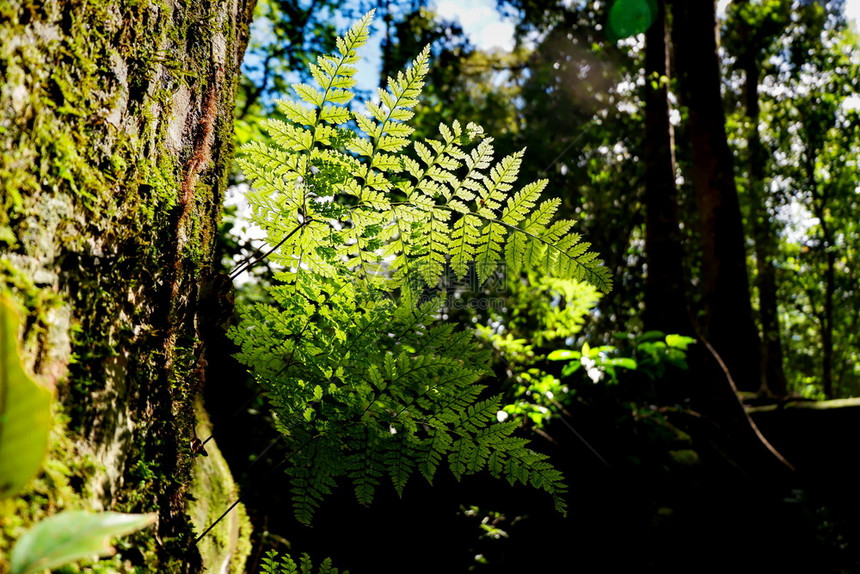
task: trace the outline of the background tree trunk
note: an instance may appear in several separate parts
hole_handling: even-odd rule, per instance
[[[645,63],[645,141],[649,143],[644,148],[645,166],[645,249],[647,269],[645,285],[645,303],[644,322],[646,330],[656,329],[669,333],[692,334],[684,284],[682,239],[679,219],[678,196],[675,178],[674,135],[669,115],[668,84],[669,57],[666,22],[665,0],[659,0],[657,17],[646,34]]]
[[[197,421],[194,402],[206,371],[205,346],[199,329],[203,287],[209,275],[232,141],[234,95],[254,0],[191,3],[135,1],[88,3],[72,0],[13,0],[0,7],[0,195],[0,286],[25,305],[28,314],[23,346],[34,371],[57,388],[59,417],[46,472],[60,464],[68,470],[64,484],[38,482],[12,505],[25,524],[3,530],[0,553],[37,518],[64,508],[101,508],[131,512],[158,511],[158,530],[141,533],[124,559],[150,572],[196,572],[205,561],[232,559],[235,572],[244,560],[238,522],[217,556],[201,557],[193,531],[225,509],[237,494],[226,466],[212,465],[219,455],[211,443],[206,466],[189,449]],[[192,484],[204,480],[203,490],[192,493]]]
[[[742,220],[734,177],[733,162],[725,131],[725,116],[720,89],[721,79],[716,39],[716,18],[715,3],[711,0],[692,2],[676,0],[672,3],[674,56],[681,81],[682,102],[688,107],[689,121],[688,131],[692,152],[692,178],[698,205],[702,243],[703,288],[705,313],[704,334],[725,363],[740,390],[758,391],[761,385],[759,340],[751,309]]]
[[[829,194],[825,186],[819,186],[816,170],[818,160],[816,147],[811,146],[804,152],[804,168],[812,199],[812,212],[818,218],[821,231],[820,243],[817,247],[824,255],[825,264],[823,281],[824,285],[823,302],[817,315],[820,329],[822,349],[821,366],[821,384],[825,396],[829,399],[834,397],[833,383],[834,333],[835,294],[836,288],[835,268],[837,258],[835,238],[830,226],[830,218],[828,202]],[[808,135],[807,140],[814,141],[812,136]]]
[[[764,391],[773,396],[782,397],[787,394],[787,381],[783,366],[783,356],[777,300],[777,286],[773,258],[777,243],[768,209],[764,182],[766,158],[759,128],[760,119],[759,86],[761,75],[761,60],[766,56],[760,35],[749,23],[741,19],[739,34],[743,51],[741,58],[741,66],[744,71],[744,100],[746,115],[749,122],[747,142],[748,164],[749,221],[752,228],[756,263],[756,283],[759,301],[759,317],[762,337],[761,356]]]

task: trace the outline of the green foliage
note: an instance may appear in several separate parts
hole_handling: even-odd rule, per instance
[[[449,253],[451,268],[461,277],[474,262],[480,280],[485,280],[500,261],[504,261],[512,274],[527,266],[556,277],[586,280],[606,291],[610,286],[609,274],[577,234],[568,233],[574,222],[566,220],[550,223],[560,203],[556,200],[537,201],[547,181],[534,182],[512,193],[524,152],[513,153],[494,164],[492,138],[484,138],[480,127],[470,123],[464,130],[459,122],[439,126],[440,138],[409,143],[414,129],[405,123],[413,116],[428,67],[429,52],[426,48],[406,71],[389,80],[388,90],[378,90],[380,101],[368,103],[369,117],[346,107],[352,99],[357,48],[366,42],[370,13],[338,41],[338,56],[322,56],[310,70],[319,87],[299,83],[292,87],[302,102],[279,100],[278,108],[290,121],[269,120],[264,123],[275,145],[249,143],[239,163],[255,188],[249,195],[255,221],[268,232],[270,244],[279,246],[271,258],[291,270],[303,268],[324,277],[357,273],[362,281],[392,289],[403,286],[406,277],[420,278],[432,286],[441,276]],[[480,138],[479,143],[467,153],[462,144]],[[357,123],[356,131],[343,126],[352,119]]]
[[[545,426],[553,417],[557,417],[564,412],[564,407],[560,401],[565,401],[573,394],[573,390],[561,382],[557,377],[538,368],[530,368],[516,373],[513,378],[513,384],[509,390],[510,402],[503,407],[504,415],[500,415],[505,421],[509,415],[520,419],[527,419],[531,425],[537,428]]]
[[[81,559],[114,554],[115,550],[108,544],[111,538],[129,534],[154,523],[156,519],[156,514],[126,514],[111,512],[94,513],[83,511],[66,511],[41,521],[19,539],[11,553],[11,574],[33,574]]]
[[[286,436],[292,451],[289,469],[297,518],[308,523],[322,498],[335,486],[337,476],[349,476],[360,503],[369,504],[380,481],[387,476],[401,495],[409,477],[417,471],[430,481],[445,458],[457,478],[488,468],[492,474],[539,487],[556,496],[556,505],[563,510],[561,475],[539,455],[525,448],[525,441],[511,437],[515,424],[494,424],[501,404],[498,397],[478,401],[483,386],[475,383],[486,370],[487,352],[481,351],[469,332],[455,331],[453,325],[434,321],[439,303],[436,299],[419,306],[397,305],[389,298],[374,299],[351,283],[321,282],[301,274],[293,291],[282,286],[270,290],[279,307],[260,305],[244,312],[242,325],[231,332],[243,349],[238,359],[252,366],[278,414],[277,428]]]
[[[503,368],[510,378],[505,387],[505,404],[499,416],[504,419],[509,416],[528,421],[538,429],[565,410],[561,402],[566,401],[572,391],[554,375],[538,367],[546,357],[540,348],[561,340],[569,343],[581,330],[587,316],[600,299],[600,294],[591,284],[542,276],[530,271],[521,277],[508,277],[505,287],[503,312],[494,312],[477,326],[477,335],[492,347],[495,364]]]
[[[368,106],[369,116],[351,110],[357,49],[367,41],[371,12],[337,42],[337,54],[321,57],[309,68],[316,85],[296,84],[292,87],[300,101],[278,101],[278,107],[288,121],[266,120],[272,144],[249,143],[240,164],[253,186],[249,196],[254,221],[267,232],[271,261],[282,268],[270,293],[276,305],[258,304],[241,312],[242,321],[230,334],[243,347],[239,359],[252,368],[277,413],[277,427],[288,440],[292,498],[297,517],[306,523],[340,477],[351,479],[358,501],[366,505],[385,476],[401,494],[409,477],[417,472],[431,482],[443,459],[457,478],[486,469],[494,476],[531,485],[554,495],[557,509],[564,510],[562,476],[542,456],[526,448],[526,440],[511,437],[517,423],[498,423],[499,397],[484,398],[478,380],[486,370],[487,353],[480,351],[470,334],[436,320],[442,300],[426,297],[448,268],[459,278],[469,275],[484,283],[501,262],[514,277],[527,268],[565,280],[586,280],[604,291],[610,287],[609,273],[578,235],[569,233],[573,221],[552,221],[560,200],[539,201],[545,180],[514,189],[523,151],[494,162],[492,141],[478,125],[439,125],[439,138],[413,142],[410,125],[428,68],[429,50],[423,50],[406,71],[398,73]]]
[[[261,574],[315,574],[339,574],[339,569],[332,567],[331,559],[327,558],[319,565],[318,569],[314,570],[310,557],[306,554],[302,554],[298,564],[288,555],[279,556],[275,550],[269,550],[262,561]],[[349,571],[343,571],[343,574],[349,574]]]
[[[687,369],[686,349],[695,342],[693,338],[675,334],[665,334],[659,331],[649,331],[636,337],[631,337],[623,332],[615,336],[633,345],[629,350],[609,345],[594,347],[584,344],[581,350],[561,349],[551,352],[547,358],[554,361],[569,361],[562,371],[563,378],[583,368],[594,384],[600,382],[607,373],[611,383],[618,383],[618,369],[635,370],[645,375],[652,381],[663,377],[669,365],[682,369]]]
[[[769,186],[775,227],[780,231],[779,243],[773,246],[781,329],[789,391],[808,398],[832,398],[857,395],[860,385],[858,364],[859,284],[858,277],[858,202],[860,135],[856,100],[860,85],[857,34],[847,28],[838,5],[806,4],[794,11],[780,10],[780,3],[774,0],[764,3],[768,10],[760,15],[761,6],[737,12],[737,16],[762,34],[763,85],[775,78],[781,87],[778,91],[761,90],[761,121],[766,164],[765,183]],[[739,59],[749,47],[739,43],[734,49]],[[790,14],[795,26],[782,26]]]
[[[20,321],[16,309],[5,295],[0,295],[0,498],[14,495],[33,478],[40,468],[48,446],[48,437],[51,427],[51,392],[34,381],[26,374],[22,366],[17,347]]]
[[[508,394],[512,400],[503,407],[503,420],[509,416],[526,420],[537,428],[542,428],[554,417],[564,414],[572,396],[583,388],[571,383],[570,376],[578,372],[586,375],[581,379],[595,385],[602,382],[612,387],[619,384],[625,371],[639,373],[651,381],[657,381],[663,377],[670,366],[682,369],[687,369],[686,354],[687,347],[694,342],[693,338],[672,334],[666,335],[658,331],[650,331],[636,337],[622,333],[614,335],[622,341],[618,347],[611,345],[591,346],[584,342],[580,350],[570,349],[556,349],[544,357],[550,361],[567,361],[558,377],[535,366],[538,358],[532,354],[518,360],[514,350],[514,362],[520,366],[513,375],[513,381]],[[508,344],[506,348],[511,349],[513,345]]]
[[[505,322],[506,331],[515,332],[527,337],[531,344],[538,347],[548,344],[553,341],[564,340],[579,333],[592,310],[599,302],[601,295],[593,285],[573,280],[549,277],[530,271],[525,278],[517,277],[510,277],[507,286],[509,294],[505,303],[508,315],[503,318],[500,314],[497,320]]]

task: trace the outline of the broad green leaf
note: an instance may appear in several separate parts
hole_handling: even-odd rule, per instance
[[[665,337],[666,342],[669,347],[686,350],[689,345],[695,343],[695,339],[693,338],[676,334],[670,334]]]
[[[19,327],[19,315],[12,303],[7,297],[0,295],[0,498],[12,496],[28,483],[38,472],[46,451],[51,424],[51,392],[33,381],[24,371],[18,351],[17,342]]]
[[[562,377],[566,377],[580,369],[582,365],[580,361],[571,361],[563,367],[561,375]]]
[[[581,358],[581,353],[577,351],[565,349],[557,349],[559,350],[552,351],[547,357],[548,360],[577,360]]]
[[[634,359],[625,357],[614,358],[609,359],[604,363],[607,365],[615,366],[633,370],[637,369],[638,364]]]
[[[157,514],[125,514],[113,512],[94,513],[86,511],[66,511],[48,518],[38,523],[18,540],[11,553],[11,574],[33,574],[57,567],[76,560],[111,555],[116,552],[110,544],[110,539],[137,531],[155,522]]]

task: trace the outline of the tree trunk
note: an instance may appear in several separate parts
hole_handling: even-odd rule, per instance
[[[680,228],[677,189],[675,180],[674,136],[669,114],[668,51],[665,0],[659,0],[658,14],[646,34],[645,63],[645,199],[645,247],[647,270],[645,285],[645,303],[644,322],[646,330],[659,330],[668,333],[692,334],[684,283],[682,237]]]
[[[758,89],[761,72],[760,64],[763,48],[753,29],[744,21],[740,21],[740,36],[743,52],[741,56],[744,73],[744,97],[746,114],[750,125],[747,143],[749,157],[748,178],[751,224],[755,249],[756,269],[756,282],[759,298],[759,316],[763,340],[761,350],[762,355],[763,391],[767,394],[779,397],[786,396],[787,384],[783,364],[783,353],[777,303],[776,277],[773,260],[776,242],[765,198],[764,180],[766,159],[759,129],[760,110]]]
[[[816,149],[811,146],[804,153],[804,165],[807,181],[812,198],[812,212],[819,221],[821,232],[820,243],[817,248],[822,252],[825,263],[824,278],[824,299],[819,320],[822,344],[822,378],[821,385],[826,398],[830,399],[834,398],[833,380],[834,340],[833,336],[834,328],[834,300],[836,289],[835,269],[837,257],[834,234],[830,227],[829,196],[826,189],[822,190],[819,186],[816,174],[816,164],[818,160]],[[809,301],[814,305],[813,298]]]
[[[672,3],[674,55],[689,116],[688,130],[692,152],[692,178],[697,200],[702,241],[703,294],[705,311],[704,334],[728,368],[740,390],[758,391],[761,385],[759,342],[751,308],[742,220],[734,177],[732,156],[728,145],[725,127],[725,116],[720,91],[721,79],[716,39],[716,14],[714,1],[689,2],[676,0]]]
[[[235,532],[248,530],[233,519],[232,536],[221,532],[220,544],[195,543],[195,535],[236,498],[236,488],[214,445],[206,445],[211,458],[195,458],[190,447],[196,425],[195,399],[206,371],[205,346],[199,329],[202,287],[209,275],[232,141],[234,94],[247,37],[252,0],[229,0],[221,3],[132,1],[89,3],[72,0],[13,0],[0,7],[0,197],[0,285],[25,306],[28,316],[22,343],[31,368],[58,391],[56,430],[46,468],[51,480],[37,482],[12,504],[21,522],[12,526],[0,515],[0,554],[4,554],[17,536],[40,517],[69,507],[159,513],[158,529],[143,532],[111,565],[120,572],[133,565],[150,572],[197,572],[205,565],[217,568],[232,559],[232,571],[241,571],[245,550]],[[50,468],[65,467],[61,480]]]
[[[691,368],[690,377],[698,382],[693,391],[694,405],[716,429],[714,440],[742,470],[774,476],[792,467],[761,434],[740,403],[737,393],[739,389],[758,390],[760,384],[758,339],[749,298],[741,216],[733,172],[732,159],[725,132],[725,119],[720,92],[720,75],[716,41],[716,16],[714,3],[673,0],[669,3],[672,23],[673,53],[689,115],[688,131],[692,147],[693,179],[700,217],[703,255],[703,283],[706,318],[705,333],[695,324],[699,342],[689,353]]]

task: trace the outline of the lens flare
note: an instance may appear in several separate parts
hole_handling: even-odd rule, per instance
[[[608,12],[607,29],[609,37],[613,41],[643,33],[648,29],[656,17],[657,11],[656,0],[616,0]]]

